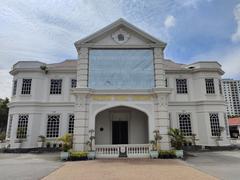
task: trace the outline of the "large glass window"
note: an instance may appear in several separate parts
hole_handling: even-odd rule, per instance
[[[50,138],[54,138],[59,136],[59,127],[60,119],[60,115],[48,115],[48,119],[47,130],[47,137]]]
[[[69,116],[69,120],[68,133],[73,134],[74,132],[74,114],[70,114]]]
[[[214,94],[215,92],[214,83],[214,79],[212,78],[210,79],[205,79],[206,89],[206,93],[209,94]]]
[[[23,79],[22,84],[22,89],[21,94],[31,94],[31,85],[32,79]]]
[[[219,136],[220,134],[220,129],[219,120],[218,113],[211,113],[209,114],[210,118],[211,132],[212,136]]]
[[[13,89],[12,94],[13,96],[16,95],[17,89],[17,80],[14,80],[13,85]]]
[[[180,94],[184,94],[188,93],[187,88],[187,79],[176,79],[176,83],[177,93]]]
[[[184,136],[191,136],[192,134],[191,122],[190,115],[189,113],[185,113],[183,114],[179,114],[179,125],[180,129]]]
[[[123,49],[114,49],[116,50],[110,49],[106,50],[94,49],[95,50],[90,50],[89,55],[89,76],[88,87],[95,89],[150,89],[154,87],[154,77],[153,58],[153,54],[152,50],[148,49],[140,49],[142,50],[130,49],[125,50]]]
[[[18,126],[17,131],[17,138],[22,139],[28,138],[27,137],[27,133],[28,123],[29,115],[27,114],[19,114]]]
[[[62,79],[51,79],[50,94],[61,94],[62,88]]]

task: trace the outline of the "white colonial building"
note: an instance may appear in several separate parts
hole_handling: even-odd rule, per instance
[[[38,135],[45,135],[48,142],[55,142],[57,137],[69,132],[74,134],[74,150],[86,150],[85,144],[88,139],[90,129],[94,129],[96,138],[95,147],[99,156],[107,152],[116,153],[121,149],[126,150],[129,156],[137,149],[144,153],[149,148],[149,141],[153,139],[153,130],[158,129],[162,137],[161,144],[161,149],[171,149],[168,134],[168,128],[180,128],[185,135],[190,137],[193,133],[197,135],[197,145],[216,146],[216,140],[221,126],[226,127],[227,123],[224,116],[226,109],[219,83],[223,74],[220,63],[213,61],[202,61],[187,65],[179,64],[164,58],[165,43],[155,38],[122,19],[115,22],[87,37],[74,43],[78,54],[78,59],[51,64],[35,61],[20,61],[15,64],[10,72],[13,76],[13,93],[11,99],[7,135],[11,148],[16,147],[16,139],[24,139],[21,147],[28,148],[37,147]],[[222,134],[222,145],[228,145],[226,130]],[[17,128],[21,128],[21,132],[17,134]]]

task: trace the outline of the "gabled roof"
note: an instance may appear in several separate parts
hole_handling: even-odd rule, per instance
[[[115,28],[122,25],[130,29],[138,34],[143,37],[153,42],[154,43],[158,44],[163,47],[167,46],[166,45],[166,43],[158,39],[143,31],[137,27],[131,24],[122,18],[121,18],[116,21],[105,27],[90,35],[82,39],[75,42],[74,45],[77,47],[82,44],[86,43],[94,39],[111,30],[114,28]]]

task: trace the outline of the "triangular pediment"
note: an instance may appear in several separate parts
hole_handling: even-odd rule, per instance
[[[82,46],[83,45],[89,43],[97,45],[136,45],[155,44],[164,48],[167,44],[150,35],[133,25],[129,23],[125,20],[121,18],[113,23],[96,32],[89,36],[74,43],[76,47]]]

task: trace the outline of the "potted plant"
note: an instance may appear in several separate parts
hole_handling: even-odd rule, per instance
[[[68,133],[64,135],[61,137],[57,139],[62,142],[62,150],[60,154],[60,159],[63,160],[68,160],[69,154],[69,152],[68,152],[72,147],[72,134],[68,134]]]
[[[223,131],[226,129],[224,127],[220,126],[219,129],[218,135],[216,139],[216,145],[219,146],[220,146],[220,141],[222,141],[222,136],[221,138]]]
[[[159,147],[159,142],[162,138],[160,135],[159,130],[155,130],[153,131],[154,135],[154,140],[151,140],[150,142],[152,145],[152,147],[150,151],[150,158],[158,158],[159,154],[159,152],[158,152],[160,148]]]
[[[39,137],[38,135],[38,139],[37,143],[39,148],[45,147],[44,146],[46,138],[45,136],[41,135]]]
[[[170,140],[172,147],[174,147],[176,151],[175,150],[176,154],[176,157],[179,158],[183,158],[183,145],[186,141],[185,137],[184,136],[180,130],[175,128],[170,128],[169,132],[168,133],[169,137],[170,135]]]
[[[93,142],[95,138],[94,134],[94,130],[92,128],[90,131],[89,129],[90,136],[89,137],[89,141],[86,142],[86,143],[89,147],[88,155],[88,159],[96,159],[96,153],[93,149]]]

